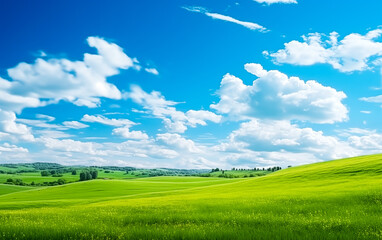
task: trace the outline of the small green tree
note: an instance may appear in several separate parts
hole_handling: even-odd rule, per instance
[[[75,170],[73,170],[72,173],[72,175],[77,175],[77,171]]]
[[[49,176],[49,172],[47,171],[41,171],[41,176]]]
[[[92,176],[90,172],[89,171],[85,171],[85,180],[91,180],[92,178]]]
[[[86,177],[85,172],[81,172],[80,175],[80,181],[85,181],[86,179]]]
[[[64,179],[58,179],[57,182],[59,185],[62,185],[66,183],[66,180]]]
[[[90,172],[92,177],[92,179],[97,179],[98,175],[98,171],[96,170],[94,170]]]

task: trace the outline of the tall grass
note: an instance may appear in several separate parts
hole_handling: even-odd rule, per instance
[[[156,178],[152,181],[138,180],[125,181],[126,185],[119,183],[123,181],[94,181],[86,183],[79,183],[36,191],[19,192],[0,197],[0,238],[7,239],[382,239],[382,154],[321,163],[283,170],[263,177],[229,181],[203,180],[194,182],[181,178]],[[97,197],[94,192],[113,185],[117,191],[102,190]],[[46,205],[47,201],[60,202],[59,206]],[[55,197],[46,199],[50,195]],[[79,194],[81,188],[83,193]]]

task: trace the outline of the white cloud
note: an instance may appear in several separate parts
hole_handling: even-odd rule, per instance
[[[119,135],[127,139],[144,140],[145,140],[149,138],[147,134],[141,131],[130,131],[129,127],[120,127],[122,128],[117,128],[113,129],[113,134],[115,135]]]
[[[14,67],[7,70],[10,81],[0,77],[0,106],[2,121],[0,128],[4,131],[2,135],[7,134],[13,134],[11,137],[15,138],[16,136],[24,140],[34,140],[30,130],[26,125],[16,123],[16,116],[15,113],[20,113],[25,108],[31,107],[34,108],[56,103],[62,100],[70,102],[78,106],[96,107],[100,105],[102,98],[121,99],[121,93],[116,86],[106,81],[108,77],[118,74],[120,69],[136,68],[138,60],[129,58],[124,52],[122,48],[115,44],[98,37],[88,37],[87,41],[90,46],[97,49],[98,54],[93,54],[85,53],[82,61],[72,61],[64,58],[60,59],[54,58],[37,58],[34,63],[27,63],[23,62]],[[17,121],[30,125],[42,128],[53,128],[63,130],[71,128],[85,128],[87,125],[74,121],[67,121],[60,125],[48,123],[55,119],[45,115],[38,115],[36,120],[21,119]]]
[[[62,130],[75,129],[80,129],[89,127],[88,125],[81,123],[77,121],[64,121],[61,126],[61,124],[55,124],[49,123],[55,120],[55,118],[49,116],[43,115],[44,117],[39,116],[40,119],[16,119],[16,122],[18,122],[31,126],[39,128],[52,129]]]
[[[251,85],[245,85],[242,80],[230,74],[226,74],[221,81],[220,89],[216,92],[221,100],[216,104],[212,104],[210,107],[223,114],[227,114],[235,119],[258,118],[263,118],[283,120],[293,120],[308,121],[316,123],[330,123],[346,121],[348,118],[348,111],[341,101],[347,96],[342,92],[340,92],[333,88],[324,86],[315,81],[311,80],[306,82],[296,77],[290,77],[276,70],[268,71],[264,70],[261,65],[252,63],[244,65],[246,70],[258,77]]]
[[[8,143],[2,143],[4,144],[0,145],[0,153],[3,152],[29,152],[28,149],[21,147],[15,146],[17,145],[12,145]]]
[[[297,4],[297,0],[253,0],[259,3],[264,3],[268,5],[276,3],[292,4]]]
[[[160,92],[153,91],[150,94],[144,91],[138,86],[132,86],[130,91],[126,97],[132,99],[136,103],[142,106],[146,111],[146,113],[150,114],[157,118],[162,119],[167,129],[173,132],[182,133],[187,130],[188,126],[192,127],[196,127],[198,124],[204,126],[207,124],[206,121],[210,121],[216,123],[220,122],[221,116],[215,114],[209,111],[201,110],[190,110],[185,113],[181,111],[176,110],[173,106],[177,104],[176,102],[166,100],[164,96],[162,96]]]
[[[359,99],[362,101],[373,103],[382,103],[382,95],[377,95],[379,96],[369,97],[365,97]]]
[[[55,117],[47,115],[41,114],[36,114],[36,118],[43,119],[44,119],[48,122],[51,122],[55,120]]]
[[[98,115],[90,115],[86,114],[82,117],[81,121],[95,123],[101,123],[101,124],[113,126],[118,127],[125,126],[129,126],[129,127],[134,125],[137,124],[127,119],[113,119],[115,118],[110,119],[105,117],[106,116]]]
[[[306,36],[302,36],[304,41],[300,42],[295,40],[284,44],[284,48],[270,54],[266,51],[264,51],[265,55],[270,55],[275,63],[285,63],[297,65],[329,64],[334,68],[342,72],[364,71],[370,69],[379,64],[382,53],[382,42],[378,41],[382,33],[382,29],[378,29],[367,32],[369,33],[363,35],[356,33],[352,33],[346,36],[342,40],[338,40],[339,36],[337,32],[332,32],[329,36],[319,33],[311,33]],[[322,38],[326,38],[325,42]]]
[[[183,138],[181,135],[177,134],[170,133],[167,133],[163,134],[157,134],[157,141],[163,142],[164,143],[168,146],[174,147],[177,149],[185,150],[192,153],[198,153],[202,152],[202,150],[196,146],[194,142],[192,140]]]
[[[98,54],[93,54],[85,53],[83,61],[71,61],[67,59],[61,59],[51,58],[46,60],[41,58],[36,59],[32,64],[23,62],[18,64],[16,67],[8,69],[8,75],[11,81],[0,79],[2,87],[0,89],[0,105],[3,110],[19,112],[26,107],[36,107],[48,104],[56,103],[61,100],[69,101],[78,106],[96,107],[100,105],[100,97],[115,99],[121,99],[121,94],[115,85],[107,82],[106,78],[118,74],[120,69],[127,69],[135,66],[133,59],[129,58],[118,45],[108,42],[101,38],[95,37],[90,37],[87,39],[89,46],[97,48]]]
[[[81,129],[89,127],[88,125],[81,123],[77,121],[64,121],[63,124],[65,127],[73,129]]]
[[[70,138],[74,136],[72,135],[62,131],[49,129],[37,129],[39,130],[34,130],[34,132],[35,134],[40,136],[40,138]]]
[[[156,75],[159,75],[159,73],[157,69],[155,68],[145,68],[144,70],[149,73]]]
[[[330,136],[326,136],[320,131],[315,131],[310,128],[300,128],[296,125],[294,125],[287,121],[263,120],[255,119],[248,122],[242,123],[239,129],[231,133],[227,143],[223,143],[220,147],[224,150],[235,150],[246,149],[258,152],[279,152],[281,151],[293,153],[308,153],[313,155],[318,159],[323,159],[325,160],[351,156],[357,153],[344,142],[342,142],[335,138]]]
[[[2,132],[8,135],[12,138],[16,137],[27,141],[34,141],[34,136],[33,136],[30,128],[23,124],[16,123],[16,117],[15,113],[7,111],[4,111],[0,109],[0,132]]]
[[[182,7],[185,9],[189,11],[194,12],[205,14],[207,16],[211,17],[211,18],[225,21],[237,24],[245,27],[251,30],[256,30],[262,32],[267,32],[268,30],[264,27],[256,23],[243,21],[238,20],[229,16],[224,15],[216,13],[211,13],[206,9],[202,7],[198,7],[193,6],[189,7]]]
[[[380,153],[382,148],[382,134],[376,133],[377,132],[373,132],[364,135],[358,136],[350,136],[348,139],[348,143],[349,141],[350,145],[357,149],[366,150],[365,152],[368,154],[375,153]]]
[[[83,142],[70,139],[63,139],[61,140],[53,138],[48,138],[42,137],[44,138],[39,138],[38,141],[43,143],[47,148],[63,152],[74,152],[87,154],[94,155],[106,155],[106,151],[98,150],[98,148],[101,145],[91,142]]]

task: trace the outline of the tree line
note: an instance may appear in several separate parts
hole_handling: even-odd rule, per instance
[[[95,179],[99,178],[98,177],[98,171],[96,170],[83,170],[80,174],[80,181],[85,181]]]

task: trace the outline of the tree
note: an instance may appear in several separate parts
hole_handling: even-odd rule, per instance
[[[81,172],[80,175],[80,181],[85,181],[86,180],[85,177],[86,179],[85,173],[86,172]]]
[[[83,170],[80,174],[80,181],[83,181],[95,179],[98,177],[98,171],[96,170]]]
[[[58,179],[57,182],[59,185],[62,185],[66,183],[66,180],[64,179]]]
[[[77,171],[75,170],[73,170],[72,173],[72,175],[77,175]]]
[[[98,171],[96,170],[94,170],[90,172],[92,177],[92,179],[97,179],[98,175]]]
[[[92,176],[89,171],[85,171],[85,180],[91,180],[92,178]]]
[[[47,171],[41,171],[41,176],[49,176],[49,172]]]

